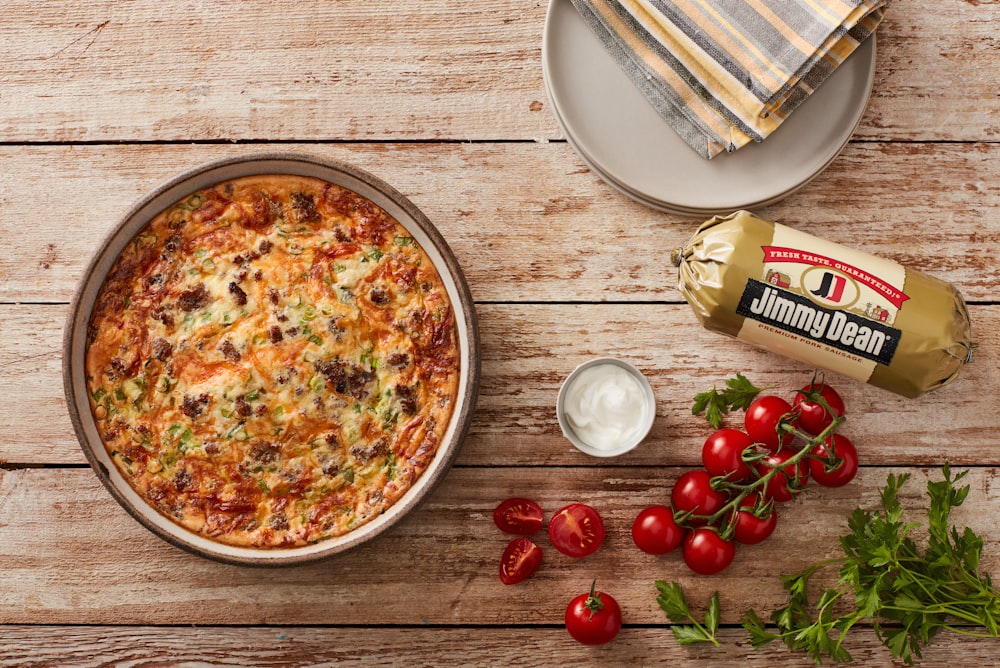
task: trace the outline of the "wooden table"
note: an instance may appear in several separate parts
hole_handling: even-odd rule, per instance
[[[757,213],[813,234],[887,257],[956,283],[970,303],[980,355],[955,383],[918,400],[906,400],[855,381],[837,380],[850,412],[844,431],[860,446],[863,469],[854,483],[838,490],[815,489],[786,508],[776,536],[760,546],[740,550],[731,569],[713,578],[693,576],[676,554],[651,558],[631,545],[629,526],[640,508],[665,501],[676,476],[697,465],[707,426],[689,414],[691,397],[739,371],[788,393],[809,379],[810,368],[701,330],[678,292],[668,250],[686,241],[700,220],[652,211],[619,195],[589,171],[560,134],[543,87],[540,53],[546,3],[504,1],[480,5],[429,0],[274,3],[153,1],[6,2],[0,32],[0,412],[0,665],[200,662],[231,665],[605,665],[788,666],[810,664],[779,645],[753,652],[737,619],[748,606],[769,612],[784,601],[779,576],[834,554],[853,507],[873,508],[888,472],[913,473],[904,502],[915,510],[924,506],[923,482],[946,461],[970,470],[971,496],[956,518],[986,536],[984,568],[1000,577],[1000,451],[997,447],[1000,323],[1000,128],[998,3],[894,2],[880,30],[874,98],[855,137],[831,167],[800,193]],[[174,549],[139,526],[115,503],[86,465],[68,419],[60,374],[60,345],[67,304],[96,246],[132,202],[168,177],[210,159],[278,148],[348,161],[379,175],[411,198],[441,230],[464,268],[477,304],[482,340],[482,385],[473,425],[455,466],[433,496],[403,523],[355,553],[300,568],[258,570],[217,564]],[[553,406],[560,382],[575,365],[599,354],[623,357],[647,372],[658,400],[657,419],[648,441],[628,455],[605,462],[580,455],[559,433]],[[550,513],[573,500],[593,504],[605,517],[609,534],[602,550],[580,561],[561,556],[540,536],[547,559],[534,579],[505,588],[496,573],[506,540],[490,520],[493,506],[510,495],[531,495]],[[723,608],[722,647],[678,647],[656,602],[656,579],[677,580],[699,611],[719,589]],[[626,627],[612,645],[589,649],[573,642],[563,628],[563,608],[595,579],[623,605]],[[1000,643],[943,636],[926,651],[924,665],[992,665],[1000,655]],[[890,665],[889,654],[867,629],[847,643],[861,666]]]

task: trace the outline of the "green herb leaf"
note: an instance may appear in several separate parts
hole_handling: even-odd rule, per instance
[[[713,387],[712,390],[695,395],[691,413],[697,415],[704,413],[707,421],[715,428],[719,428],[725,415],[736,409],[746,410],[760,392],[767,388],[756,388],[743,374],[737,373],[736,376],[725,381],[725,388],[721,391]]]
[[[718,646],[719,644],[715,636],[719,626],[720,608],[718,592],[714,593],[710,601],[703,624],[693,618],[683,593],[678,584],[673,582],[669,583],[659,580],[654,583],[659,593],[657,599],[660,606],[673,624],[670,628],[674,636],[680,644],[685,645],[708,642]],[[679,624],[685,621],[691,624]]]
[[[745,613],[741,619],[741,623],[743,627],[748,633],[752,647],[757,648],[781,638],[781,636],[767,631],[765,626],[755,611],[752,609]]]
[[[711,641],[704,630],[698,627],[681,625],[673,625],[669,628],[680,645],[689,645]]]
[[[687,621],[690,617],[690,613],[684,595],[678,584],[674,582],[668,583],[661,581],[656,581],[656,586],[660,593],[657,600],[660,606],[665,612],[669,620],[673,622]]]
[[[735,377],[726,381],[726,388],[723,392],[723,396],[728,403],[731,409],[737,409],[746,410],[761,391],[768,388],[756,388],[743,374],[737,373]]]
[[[710,600],[708,610],[706,611],[705,624],[711,635],[714,636],[718,630],[720,617],[720,601],[718,592],[714,592]]]
[[[929,498],[927,544],[922,550],[909,535],[919,524],[906,521],[898,496],[909,475],[890,474],[880,495],[881,510],[874,512],[857,509],[848,518],[849,533],[839,539],[844,558],[814,565],[802,573],[783,577],[783,583],[789,596],[787,605],[774,611],[771,616],[778,633],[768,631],[752,609],[741,620],[754,648],[780,638],[792,650],[806,652],[818,665],[826,657],[837,663],[852,660],[842,643],[855,623],[866,619],[893,657],[909,665],[921,657],[922,648],[943,631],[954,631],[968,635],[996,637],[1000,634],[1000,593],[993,586],[988,575],[978,572],[984,540],[970,529],[951,526],[950,511],[965,502],[970,486],[955,486],[968,472],[953,476],[948,465],[943,466],[944,480],[928,482],[927,491]],[[811,576],[822,566],[840,563],[838,587],[823,590],[815,605],[810,605],[807,596]],[[833,609],[846,596],[853,596],[854,608],[835,618]]]

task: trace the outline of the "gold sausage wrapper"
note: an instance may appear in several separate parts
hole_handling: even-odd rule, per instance
[[[848,248],[761,218],[743,210],[726,216],[717,216],[703,223],[686,246],[674,252],[679,288],[704,327],[780,354],[912,398],[950,382],[973,356],[977,345],[971,341],[971,323],[964,300],[955,286],[882,258]]]

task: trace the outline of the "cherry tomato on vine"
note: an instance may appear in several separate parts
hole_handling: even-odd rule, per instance
[[[813,435],[818,435],[832,423],[834,416],[840,417],[845,414],[845,404],[839,394],[829,385],[814,382],[802,388],[795,396],[793,400],[794,407],[800,412],[799,423],[803,430]],[[826,402],[833,414],[828,411],[819,400],[819,398]]]
[[[553,515],[549,523],[548,531],[550,539],[554,547],[562,553],[574,558],[581,558],[594,552],[602,545],[605,535],[605,529],[603,521],[600,515],[593,507],[580,503],[575,503],[562,508]]]
[[[669,507],[661,505],[655,505],[644,509],[638,515],[632,525],[631,534],[634,542],[639,549],[649,554],[660,555],[669,553],[675,549],[681,544],[685,532],[676,522],[672,511]]]
[[[767,511],[765,517],[758,517],[754,514],[753,510],[759,499],[759,493],[753,493],[741,500],[734,521],[734,538],[738,543],[750,545],[760,543],[769,537],[773,532],[777,522],[777,513],[773,506]]]
[[[717,430],[706,439],[702,449],[702,461],[705,468],[712,476],[725,476],[730,482],[741,482],[751,477],[753,472],[749,465],[741,459],[743,452],[753,444],[753,440],[742,431],[727,428]]]
[[[706,470],[696,469],[682,474],[675,483],[671,495],[671,500],[674,510],[678,512],[689,512],[695,515],[710,516],[721,510],[728,500],[728,496],[725,492],[714,489],[711,484],[712,477]]]
[[[783,419],[790,415],[792,411],[792,406],[782,398],[772,395],[765,395],[754,400],[747,409],[744,416],[744,424],[746,432],[753,441],[761,444],[771,451],[775,451],[791,442],[795,437],[791,434],[784,432],[779,434],[778,428]]]
[[[544,518],[542,508],[535,502],[529,499],[516,497],[507,499],[499,504],[495,509],[493,515],[494,522],[500,530],[510,534],[527,535],[535,533],[542,527]]]
[[[854,478],[858,470],[858,456],[857,449],[850,440],[838,433],[834,433],[823,442],[813,447],[810,451],[810,455],[821,458],[810,458],[809,463],[811,475],[820,485],[827,487],[839,487],[847,484]],[[835,461],[831,464],[830,460],[831,456]]]
[[[596,579],[592,585],[589,593],[581,594],[572,599],[565,612],[565,621],[566,629],[573,638],[584,645],[601,645],[609,642],[616,637],[622,626],[622,615],[620,606],[614,598],[605,592],[596,592]]]
[[[527,579],[536,572],[542,561],[542,550],[528,538],[516,538],[510,542],[503,552],[500,565],[500,578],[504,585],[512,585]]]
[[[774,499],[776,501],[785,502],[790,500],[802,490],[808,484],[809,466],[805,459],[801,459],[795,464],[785,464],[795,453],[787,448],[767,455],[757,466],[759,473],[762,477],[773,468],[778,468],[780,472],[771,477],[766,484],[765,497]]]
[[[685,562],[692,571],[704,575],[713,575],[726,569],[733,562],[735,555],[735,542],[723,539],[716,530],[708,527],[699,527],[690,532],[684,542],[682,553]]]

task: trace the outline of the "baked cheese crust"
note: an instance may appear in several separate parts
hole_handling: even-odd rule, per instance
[[[460,358],[454,313],[440,274],[407,230],[377,205],[353,192],[317,179],[285,175],[264,175],[228,181],[192,194],[159,214],[120,254],[100,290],[89,325],[86,370],[92,410],[101,437],[115,464],[139,495],[166,517],[196,533],[222,543],[263,548],[299,546],[345,534],[382,513],[413,485],[432,460],[450,420],[458,386]]]

